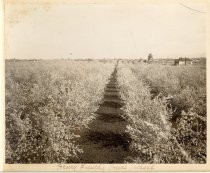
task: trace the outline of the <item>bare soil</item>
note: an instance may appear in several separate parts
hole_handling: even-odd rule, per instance
[[[117,65],[110,77],[109,82],[106,86],[103,100],[99,108],[96,112],[97,116],[91,123],[88,128],[81,132],[80,137],[78,142],[80,147],[83,149],[83,153],[79,154],[78,158],[70,159],[69,162],[80,163],[124,163],[131,155],[131,151],[129,150],[129,146],[131,139],[129,135],[125,130],[128,123],[123,117],[125,117],[125,114],[121,108],[124,106],[124,102],[120,97],[119,89],[117,79]]]

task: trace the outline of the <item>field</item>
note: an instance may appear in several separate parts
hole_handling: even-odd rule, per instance
[[[131,63],[127,61],[119,61],[115,60],[105,61],[91,60],[93,61],[55,60],[25,61],[6,61],[6,96],[5,100],[6,122],[6,163],[206,163],[206,139],[207,135],[206,126],[206,68],[193,66],[174,66],[143,63],[139,62]]]

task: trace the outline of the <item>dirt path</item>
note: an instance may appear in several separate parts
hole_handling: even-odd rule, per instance
[[[79,144],[82,149],[85,152],[79,155],[78,159],[77,159],[72,162],[83,163],[123,163],[127,157],[130,153],[129,149],[129,145],[130,137],[125,131],[127,123],[125,119],[121,118],[124,112],[120,109],[124,104],[120,97],[117,80],[117,70],[115,66],[114,72],[111,74],[108,85],[106,85],[104,97],[100,106],[96,113],[98,115],[94,121],[89,125],[89,129],[86,129],[83,133],[80,138]]]

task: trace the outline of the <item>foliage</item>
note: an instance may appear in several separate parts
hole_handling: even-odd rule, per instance
[[[89,62],[91,63],[68,61],[38,61],[34,62],[24,61],[19,62],[7,62],[6,65],[6,148],[6,163],[13,163],[67,163],[69,157],[76,157],[78,152],[82,152],[79,146],[75,143],[75,139],[79,137],[77,132],[82,128],[87,127],[90,122],[95,116],[94,112],[96,111],[103,94],[104,87],[113,69],[113,65],[109,63]]]
[[[131,148],[139,153],[140,157],[137,157],[133,162],[144,163],[195,163],[193,162],[204,163],[206,160],[206,119],[202,117],[206,115],[205,105],[206,107],[205,96],[205,74],[202,69],[185,68],[185,69],[177,67],[146,65],[122,65],[121,63],[119,70],[118,78],[121,88],[121,95],[126,103],[125,110],[131,125],[127,129],[132,137],[132,143]],[[177,108],[187,112],[184,117],[181,113],[174,124],[172,119]]]
[[[86,61],[26,61],[6,62],[6,163],[67,163],[83,151],[76,142],[80,132],[83,128],[87,128],[91,121],[95,118],[95,114],[104,93],[104,88],[110,75],[114,68],[114,64],[108,62]],[[173,66],[126,64],[119,63],[117,70],[117,79],[119,84],[121,96],[125,103],[124,109],[125,113],[125,119],[129,122],[126,131],[131,135],[130,149],[136,157],[131,158],[132,162],[137,163],[206,163],[206,70],[198,67],[175,67]]]

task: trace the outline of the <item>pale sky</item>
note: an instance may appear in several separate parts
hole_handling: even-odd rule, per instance
[[[110,3],[104,4],[64,4],[60,3],[49,7],[45,6],[41,7],[35,4],[29,4],[21,5],[15,4],[6,6],[6,13],[9,17],[7,21],[6,29],[7,33],[7,51],[6,58],[34,59],[35,58],[41,59],[56,58],[146,58],[149,53],[153,54],[154,58],[163,58],[194,57],[205,56],[206,50],[206,39],[205,22],[206,13],[201,13],[207,11],[204,4],[199,3],[184,3],[185,7],[179,3],[163,4],[142,4],[138,3],[128,4],[123,3],[111,4]],[[188,8],[196,9],[194,11]]]

